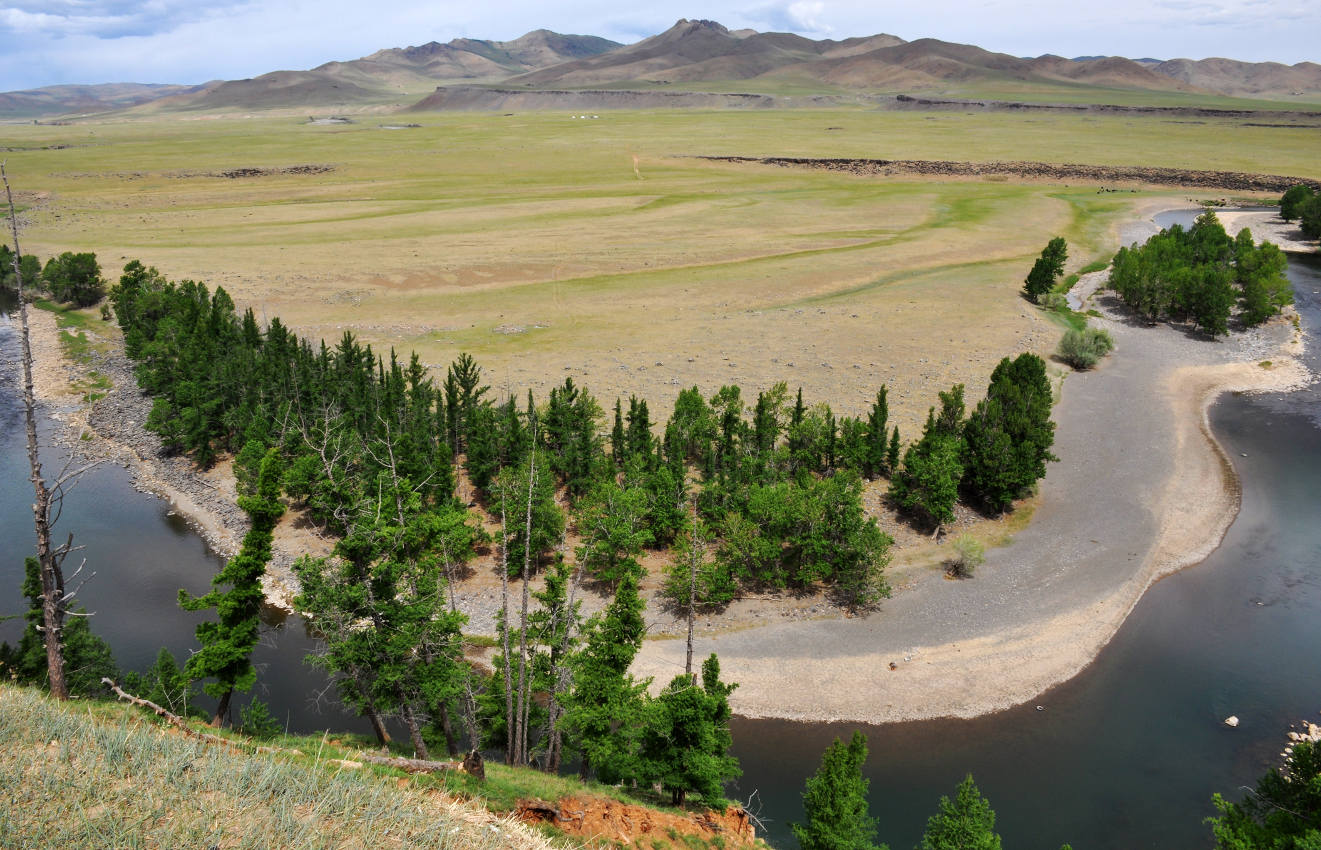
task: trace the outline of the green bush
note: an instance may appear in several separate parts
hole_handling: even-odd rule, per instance
[[[255,698],[240,710],[240,730],[250,737],[260,739],[270,739],[284,731],[277,719],[270,713],[269,708],[264,701]]]
[[[1039,301],[1042,307],[1048,310],[1059,310],[1068,308],[1068,300],[1066,294],[1055,292],[1050,292],[1042,296]]]
[[[951,544],[954,553],[947,563],[947,570],[951,576],[959,578],[967,578],[971,577],[976,568],[982,565],[985,560],[985,550],[983,544],[970,535],[964,534],[954,539]]]
[[[93,306],[105,296],[106,288],[94,253],[79,253],[65,252],[59,256],[50,259],[42,271],[42,278],[47,288],[58,302],[73,303],[77,307]]]
[[[1064,334],[1057,350],[1057,356],[1076,370],[1088,370],[1113,349],[1114,343],[1107,331],[1097,328],[1086,328],[1080,331],[1071,329]]]

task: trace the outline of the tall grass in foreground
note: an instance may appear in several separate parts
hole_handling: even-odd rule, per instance
[[[426,791],[396,787],[396,780],[321,762],[301,764],[271,753],[248,756],[182,737],[120,708],[112,713],[98,704],[96,712],[111,715],[98,720],[88,702],[61,707],[36,691],[0,685],[0,847],[161,848],[386,848],[390,847],[545,850],[553,845],[531,830]]]

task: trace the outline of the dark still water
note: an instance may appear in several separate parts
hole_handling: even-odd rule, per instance
[[[96,573],[77,595],[83,606],[93,614],[92,629],[109,642],[121,669],[143,671],[153,663],[161,647],[169,648],[181,664],[198,645],[194,639],[195,624],[207,618],[207,612],[188,613],[176,604],[180,588],[198,595],[209,590],[211,578],[224,564],[165,502],[134,491],[126,469],[104,464],[83,477],[67,499],[55,536],[58,542],[73,532],[75,544],[86,547],[66,560],[66,575],[86,556],[85,574]],[[0,482],[0,616],[22,614],[27,604],[20,593],[24,557],[36,554],[31,507],[33,495],[28,470],[20,390],[17,379],[18,319],[0,315]],[[279,611],[272,611],[261,644],[253,655],[261,675],[252,694],[270,704],[273,715],[297,732],[329,727],[367,731],[369,727],[342,711],[335,700],[318,705],[310,697],[327,689],[327,676],[302,661],[316,647],[299,618],[284,619]],[[48,448],[49,420],[42,436],[44,473],[48,482],[58,474],[64,454]],[[22,631],[22,619],[0,622],[0,639],[15,644]],[[245,705],[250,696],[236,695],[236,702]]]
[[[1215,790],[1237,799],[1278,756],[1288,726],[1321,710],[1321,668],[1314,661],[1321,630],[1321,396],[1313,388],[1288,395],[1226,397],[1212,410],[1212,425],[1235,461],[1244,488],[1243,509],[1221,546],[1205,563],[1159,582],[1144,598],[1118,635],[1087,672],[1022,707],[973,721],[934,721],[865,728],[870,740],[871,812],[880,819],[880,838],[896,850],[914,846],[938,801],[970,770],[998,813],[998,830],[1011,848],[1054,850],[1067,840],[1076,848],[1194,848],[1212,845],[1205,825]],[[164,644],[181,659],[192,646],[197,615],[183,613],[174,602],[179,587],[202,593],[220,563],[163,503],[133,492],[123,469],[104,467],[91,474],[73,496],[61,527],[75,532],[98,575],[81,596],[96,613],[93,628],[112,642],[121,667],[144,669]],[[800,790],[832,737],[849,735],[855,726],[735,720],[733,737],[745,776],[730,793],[760,811],[773,846],[796,847],[787,824],[801,817]],[[294,730],[366,728],[331,705],[315,709],[308,696],[325,688],[327,679],[301,660],[315,646],[297,620],[271,627],[257,659],[264,667],[257,691]],[[15,383],[0,382],[0,613],[20,613],[21,557],[32,552],[31,503]],[[1321,324],[1321,262],[1294,258],[1289,268],[1310,340],[1309,365],[1318,369],[1316,330]],[[0,321],[0,351],[12,363],[14,330]],[[0,638],[14,640],[19,625],[0,622]],[[1221,723],[1231,713],[1243,720],[1236,730]]]

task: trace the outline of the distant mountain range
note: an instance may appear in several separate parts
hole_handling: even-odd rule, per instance
[[[974,88],[1096,88],[1098,102],[1105,99],[1103,89],[1213,95],[1305,102],[1321,100],[1321,64],[1244,63],[1228,59],[1166,60],[1094,56],[1022,58],[928,38],[909,42],[888,33],[841,40],[815,40],[793,34],[728,29],[710,20],[681,20],[664,32],[628,46],[597,37],[536,30],[510,42],[467,39],[382,50],[360,59],[329,63],[307,71],[276,71],[252,79],[213,82],[202,86],[62,86],[0,95],[0,117],[17,118],[138,108],[154,111],[366,106],[411,107],[441,86],[425,106],[445,106],[444,87],[498,86],[503,91],[574,93],[582,100],[586,90],[724,90],[742,83],[764,93],[781,87],[822,94],[936,92]]]
[[[161,84],[111,83],[94,85],[58,85],[29,90],[0,93],[0,118],[29,118],[85,112],[101,112],[128,108],[178,94],[187,94],[199,91],[204,87]]]

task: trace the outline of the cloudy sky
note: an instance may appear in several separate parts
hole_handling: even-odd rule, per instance
[[[448,0],[121,0],[0,0],[0,92],[62,83],[137,82],[199,83],[212,79],[237,79],[279,69],[305,69],[327,61],[357,58],[378,49],[465,37],[508,40],[535,28],[602,36],[626,43],[660,32],[682,17],[707,17],[731,27],[797,32],[815,38],[841,38],[886,32],[908,39],[934,37],[1016,55],[1116,55],[1160,58],[1221,56],[1252,61],[1321,61],[1321,3],[1316,0],[1113,0],[1083,4],[1046,0],[713,0],[690,6],[664,0],[647,4],[593,0],[489,0],[485,3]]]

